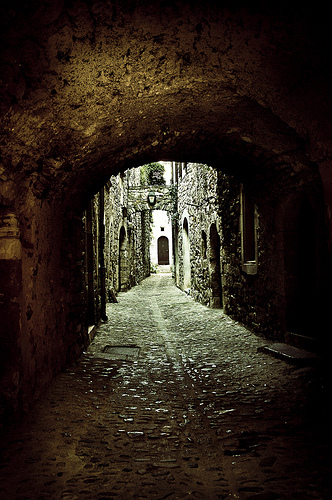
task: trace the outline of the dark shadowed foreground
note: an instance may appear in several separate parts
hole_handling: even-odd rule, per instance
[[[109,321],[99,327],[95,340],[77,364],[56,378],[49,389],[19,429],[2,439],[0,495],[3,500],[68,499],[184,499],[188,498],[215,499],[229,498],[266,500],[279,499],[329,499],[331,489],[331,463],[329,451],[329,435],[325,427],[324,385],[321,381],[320,368],[294,366],[257,351],[265,342],[223,314],[222,310],[207,308],[197,303],[174,286],[170,275],[154,275],[128,292],[119,294],[119,302],[108,306]]]

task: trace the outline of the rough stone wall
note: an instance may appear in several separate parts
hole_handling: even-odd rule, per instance
[[[326,285],[323,281],[322,270],[329,267],[325,245],[326,235],[324,228],[324,209],[321,203],[321,187],[319,179],[314,173],[304,180],[296,176],[264,179],[258,175],[245,178],[230,176],[205,165],[189,163],[179,176],[178,183],[178,225],[179,285],[184,288],[184,271],[183,222],[186,217],[189,225],[191,279],[190,294],[197,300],[212,307],[216,307],[214,279],[215,258],[219,258],[220,290],[220,302],[226,313],[259,333],[283,341],[290,325],[286,317],[287,307],[295,308],[292,302],[289,307],[287,303],[292,297],[287,296],[289,274],[295,275],[291,279],[310,281],[310,270],[315,275],[305,292],[312,298],[303,300],[298,316],[294,313],[293,325],[296,332],[317,337],[316,326],[323,323]],[[314,262],[302,262],[303,270],[299,269],[298,256],[293,257],[290,265],[285,263],[286,247],[290,237],[298,240],[297,228],[289,237],[289,219],[298,215],[287,213],[293,208],[289,201],[294,196],[299,197],[298,185],[301,184],[301,195],[312,207],[315,224],[315,235],[308,235],[309,240],[299,241],[304,246],[315,245],[311,257]],[[243,188],[252,199],[255,212],[256,253],[255,262],[245,263],[243,249],[243,236],[241,224],[241,192]],[[267,190],[271,193],[268,199],[265,194]],[[216,236],[212,238],[212,228]],[[301,251],[294,246],[293,251]],[[301,286],[300,280],[295,286]],[[315,311],[312,315],[308,309]]]
[[[123,175],[112,176],[106,187],[105,211],[106,239],[105,250],[107,274],[107,289],[111,289],[115,292],[119,291],[119,256],[120,234],[121,228],[123,228],[125,237],[126,268],[125,284],[121,289],[127,289],[137,284],[144,278],[148,276],[150,271],[149,252],[150,230],[150,212],[146,204],[142,206],[135,203],[129,197],[129,192],[130,188],[138,188],[140,181],[140,173],[139,168],[126,171]]]
[[[118,281],[119,245],[119,234],[120,228],[123,223],[123,215],[120,203],[120,190],[119,186],[120,178],[113,175],[112,177],[105,187],[105,218],[106,240],[105,251],[107,274],[107,290],[112,290],[115,294],[118,290]]]
[[[250,327],[258,333],[281,340],[285,339],[286,332],[289,326],[286,319],[287,297],[287,278],[292,269],[285,269],[285,240],[287,221],[292,215],[286,202],[298,192],[298,187],[300,183],[302,195],[309,200],[314,212],[316,229],[313,262],[304,263],[304,269],[300,270],[306,280],[307,268],[314,264],[315,282],[312,286],[315,290],[308,288],[308,293],[312,298],[308,308],[308,303],[301,305],[301,315],[310,330],[299,325],[299,333],[322,339],[319,330],[324,320],[325,315],[323,310],[329,295],[326,285],[322,282],[321,268],[329,269],[325,243],[327,236],[324,227],[324,209],[321,203],[320,182],[316,175],[309,176],[305,181],[294,178],[270,179],[248,178],[245,183],[246,190],[252,195],[257,212],[257,272],[249,274],[244,271],[241,241],[240,215],[241,211],[240,202],[241,183],[239,179],[218,172],[218,185],[219,211],[222,224],[222,277],[223,303],[225,312]],[[297,262],[292,263],[293,272],[299,272]],[[272,192],[268,199],[265,195],[266,191]],[[311,244],[309,240],[301,242],[305,245]],[[314,310],[314,317],[310,314],[309,309]]]
[[[149,207],[140,205],[132,202],[132,190],[140,186],[141,179],[140,174],[140,167],[131,169],[127,172],[128,178],[127,209],[132,241],[131,275],[130,284],[133,286],[139,283],[150,274],[150,250],[151,228],[151,212]]]
[[[84,225],[81,213],[69,212],[65,215],[61,246],[61,287],[64,293],[64,299],[67,311],[65,319],[65,334],[62,339],[65,343],[64,349],[65,361],[61,367],[62,369],[76,359],[88,345],[88,332],[84,314],[85,302],[84,277]],[[55,327],[58,333],[58,323]]]
[[[211,253],[210,244],[210,228],[213,223],[220,229],[220,219],[218,215],[217,194],[217,171],[213,168],[203,164],[189,163],[181,169],[182,171],[178,180],[178,232],[180,236],[179,241],[179,269],[181,286],[183,287],[183,220],[184,216],[188,216],[189,229],[191,268],[191,280],[190,293],[196,299],[207,305],[212,305],[212,299],[210,257]],[[203,240],[203,232],[205,236],[205,243]],[[201,247],[206,244],[205,250]]]

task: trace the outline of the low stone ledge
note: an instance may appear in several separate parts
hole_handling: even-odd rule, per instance
[[[275,343],[268,346],[263,346],[258,348],[257,351],[264,353],[285,361],[289,363],[297,364],[303,366],[305,366],[317,364],[322,361],[322,357],[314,353],[283,343]]]

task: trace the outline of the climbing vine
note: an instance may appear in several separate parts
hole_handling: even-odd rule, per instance
[[[140,182],[142,186],[157,185],[166,185],[166,182],[164,176],[165,169],[163,165],[154,161],[153,163],[146,164],[140,167]]]
[[[179,218],[178,207],[178,193],[177,186],[173,184],[171,186],[170,184],[168,191],[168,195],[170,199],[170,201],[168,205],[170,207],[167,211],[168,217],[170,217],[172,223],[176,223],[177,222]]]

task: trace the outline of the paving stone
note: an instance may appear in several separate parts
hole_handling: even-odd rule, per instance
[[[52,382],[49,389],[20,426],[3,437],[0,470],[0,498],[6,500],[53,498],[116,498],[128,500],[132,498],[197,498],[210,499],[231,498],[265,500],[296,498],[297,493],[310,491],[311,498],[327,499],[332,489],[328,398],[319,367],[299,368],[259,351],[266,342],[226,316],[222,310],[210,309],[195,302],[175,287],[170,276],[165,274],[153,276],[128,292],[119,294],[117,303],[108,304],[108,322],[97,327],[95,339],[88,350],[76,364]],[[134,360],[120,359],[112,361],[101,356],[107,346],[136,346]],[[131,351],[121,353],[125,358]]]

